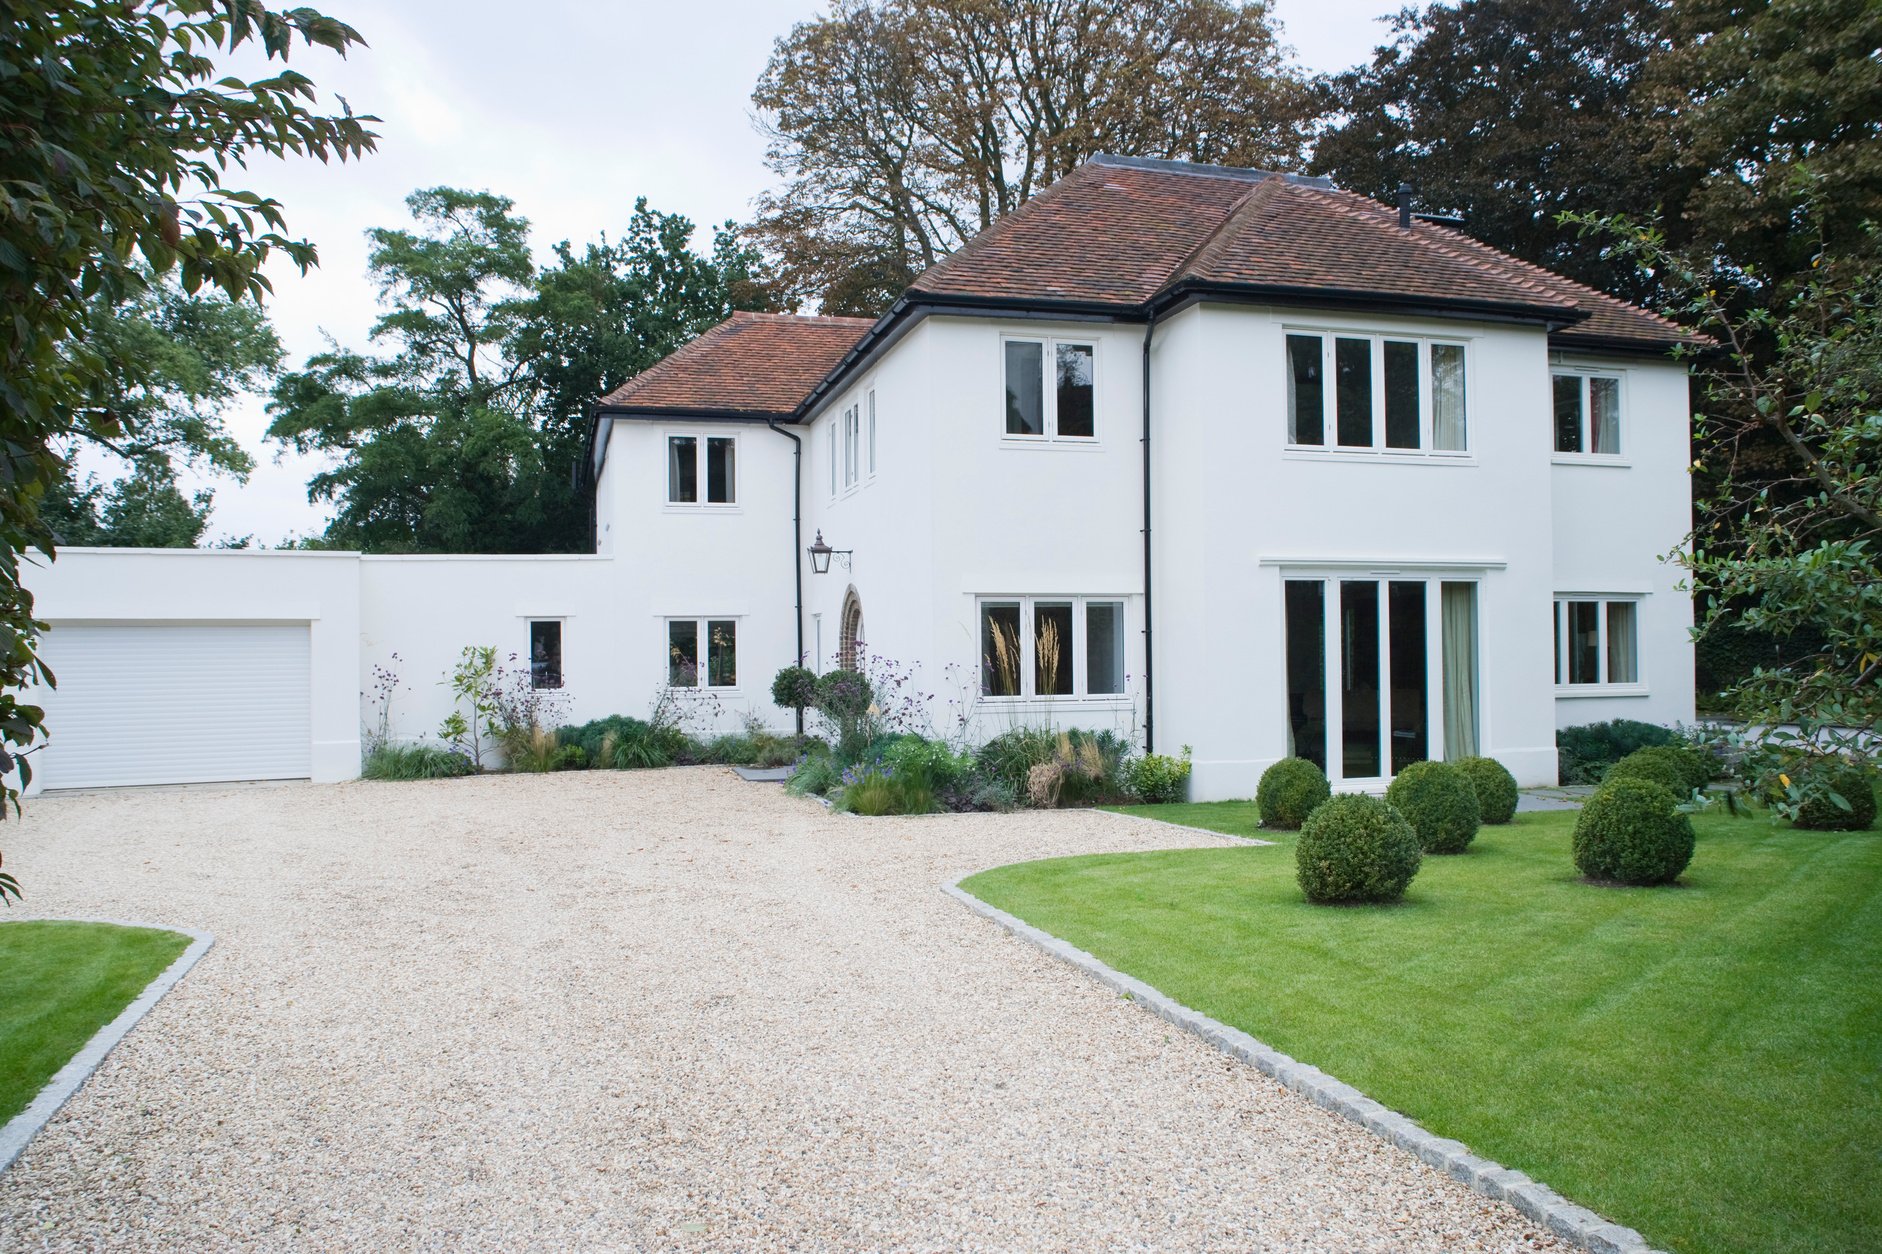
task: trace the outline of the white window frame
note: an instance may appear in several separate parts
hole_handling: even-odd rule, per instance
[[[1000,336],[998,367],[1000,430],[1002,442],[1020,446],[1051,444],[1073,447],[1098,446],[1103,435],[1098,400],[1102,390],[1099,337],[1049,336],[1015,334]],[[1010,343],[1027,343],[1042,345],[1041,372],[1043,433],[1038,435],[1007,432],[1005,417],[1006,375],[1006,346]],[[1093,429],[1091,435],[1062,436],[1058,432],[1056,369],[1057,352],[1060,345],[1090,348],[1092,361]]]
[[[861,409],[860,402],[853,402],[842,409],[840,416],[843,431],[842,442],[842,486],[845,493],[854,490],[862,480],[862,452]]]
[[[1607,466],[1612,467],[1629,465],[1627,449],[1631,447],[1627,380],[1624,371],[1572,365],[1551,362],[1549,372],[1549,441],[1553,461],[1558,464]],[[1554,384],[1557,377],[1572,377],[1580,380],[1580,441],[1582,452],[1564,452],[1556,448],[1556,426],[1554,408]],[[1592,379],[1610,380],[1615,383],[1619,450],[1611,453],[1592,452],[1593,430]]]
[[[717,685],[709,683],[709,623],[730,621],[734,626],[733,656],[735,672],[742,678],[742,661],[739,656],[739,638],[742,633],[742,616],[733,614],[665,616],[661,620],[663,658],[662,671],[662,685],[683,692],[699,692],[728,693],[737,692],[741,686],[737,681],[729,685]],[[693,623],[696,631],[696,646],[699,650],[697,682],[691,685],[671,684],[671,656],[672,644],[670,629],[673,623]]]
[[[872,381],[866,392],[866,419],[867,453],[866,478],[873,480],[877,471],[877,391]]]
[[[838,491],[838,426],[840,422],[840,412],[832,411],[826,442],[828,450],[829,474],[829,496],[831,500],[837,499]]]
[[[1555,644],[1554,673],[1556,694],[1560,697],[1646,695],[1648,690],[1643,634],[1644,597],[1639,594],[1613,593],[1557,593],[1553,602]],[[1596,672],[1601,678],[1593,682],[1570,682],[1568,606],[1573,603],[1591,603],[1597,606],[1597,641]],[[1606,679],[1609,669],[1609,606],[1616,603],[1632,604],[1634,616],[1634,680],[1630,682],[1612,682]]]
[[[524,654],[530,672],[530,687],[532,691],[557,691],[567,688],[567,670],[566,661],[568,616],[564,615],[521,615],[525,627],[526,643]],[[557,682],[553,685],[539,684],[535,672],[533,642],[534,628],[539,623],[556,623],[558,628],[558,661]]]
[[[982,691],[984,658],[976,657],[973,669],[975,688],[979,701],[999,705],[1040,702],[1103,705],[1128,704],[1132,699],[1129,690],[1131,596],[1120,594],[1040,595],[976,595],[972,637],[979,652],[986,607],[1018,605],[1020,612],[1020,694],[996,695]],[[1071,605],[1073,627],[1072,692],[1068,694],[1039,694],[1033,691],[1036,684],[1036,623],[1034,611],[1036,605]],[[1119,606],[1119,627],[1124,645],[1123,678],[1124,692],[1091,694],[1088,690],[1088,605],[1109,604]]]
[[[1442,462],[1468,461],[1474,457],[1474,425],[1472,409],[1476,351],[1472,337],[1343,329],[1316,325],[1283,325],[1280,338],[1282,394],[1279,411],[1287,454],[1308,457],[1390,459]],[[1291,336],[1312,336],[1321,339],[1322,384],[1322,444],[1294,443],[1286,429],[1289,399],[1285,393],[1289,369],[1287,339]],[[1343,339],[1369,341],[1372,385],[1370,445],[1342,445],[1338,441],[1336,342]],[[1420,445],[1416,449],[1386,446],[1385,342],[1414,343],[1418,348],[1418,392]],[[1460,347],[1464,354],[1464,449],[1436,449],[1436,415],[1433,401],[1432,346]]]
[[[665,508],[677,511],[736,511],[739,507],[739,482],[742,460],[740,438],[736,432],[717,434],[707,431],[669,430],[664,433],[662,446],[667,452],[667,457],[663,459],[662,474],[668,481]],[[707,494],[707,440],[726,440],[732,444],[733,483],[730,501],[708,502]],[[698,500],[690,503],[672,500],[671,463],[672,459],[671,442],[676,439],[695,439],[695,481]]]

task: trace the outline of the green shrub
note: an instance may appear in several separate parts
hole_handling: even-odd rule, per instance
[[[897,778],[921,781],[934,795],[953,791],[975,766],[974,757],[954,753],[945,743],[915,735],[907,735],[898,738],[884,749],[880,761]]]
[[[1590,784],[1599,783],[1608,767],[1638,748],[1669,744],[1675,735],[1667,728],[1634,720],[1616,719],[1609,722],[1583,725],[1559,730],[1557,734],[1559,780],[1563,784]]]
[[[800,665],[790,665],[780,669],[774,678],[771,690],[773,702],[781,708],[801,711],[816,705],[818,680],[814,672]]]
[[[751,736],[733,733],[721,735],[696,747],[693,757],[699,764],[722,765],[749,765],[755,756],[756,746]]]
[[[1513,820],[1519,800],[1519,789],[1514,776],[1498,760],[1474,755],[1459,760],[1454,764],[1470,783],[1477,798],[1482,822],[1495,825],[1507,824]]]
[[[1878,811],[1874,777],[1870,771],[1839,759],[1827,759],[1811,763],[1803,769],[1811,774],[1805,781],[1810,787],[1802,788],[1803,798],[1793,820],[1794,826],[1808,830],[1833,831],[1864,831],[1873,826]],[[1839,797],[1844,805],[1836,804]]]
[[[1654,885],[1672,882],[1688,866],[1694,852],[1695,838],[1689,818],[1677,808],[1676,794],[1660,784],[1641,778],[1623,776],[1603,783],[1585,804],[1575,826],[1572,845],[1575,865],[1584,876],[1593,880],[1634,885]]]
[[[585,769],[588,765],[588,755],[579,744],[565,744],[558,750],[554,770],[574,770]]]
[[[977,770],[965,780],[958,796],[956,808],[971,810],[1006,812],[1017,808],[1019,804],[1018,794],[1007,782],[997,777],[982,775]]]
[[[1422,858],[1419,839],[1409,822],[1388,804],[1360,793],[1332,797],[1313,810],[1302,826],[1296,849],[1297,879],[1308,900],[1315,903],[1386,902],[1399,899],[1419,868]]]
[[[1682,801],[1711,780],[1710,756],[1689,746],[1669,743],[1635,750],[1608,769],[1603,781],[1614,779],[1642,779],[1659,784]]]
[[[777,768],[791,765],[798,759],[803,749],[795,736],[782,736],[766,731],[752,733],[751,765],[763,768]]]
[[[1330,797],[1331,791],[1327,777],[1320,767],[1305,758],[1291,757],[1276,762],[1263,772],[1256,791],[1257,812],[1263,826],[1281,830],[1298,830],[1314,809]]]
[[[1186,798],[1192,766],[1190,746],[1185,745],[1178,757],[1156,754],[1147,754],[1130,762],[1127,781],[1129,790],[1146,804],[1171,804],[1181,802]]]
[[[584,724],[561,727],[558,732],[558,739],[562,744],[580,746],[589,763],[597,767],[612,767],[615,749],[621,741],[629,736],[643,734],[648,728],[646,721],[626,716],[613,715]]]
[[[362,764],[362,777],[371,780],[396,781],[461,777],[475,772],[476,768],[468,756],[450,749],[428,744],[386,744],[373,749]]]
[[[824,796],[839,783],[839,772],[829,751],[809,751],[798,763],[795,771],[786,784],[787,791],[800,796]]]
[[[827,672],[815,681],[815,705],[818,710],[834,720],[856,719],[865,715],[873,699],[873,689],[867,677],[859,671],[838,668]]]
[[[1017,728],[994,737],[980,746],[976,753],[977,764],[983,773],[1004,783],[1016,798],[1024,794],[1032,767],[1050,760],[1056,752],[1057,734],[1042,729]]]
[[[1436,854],[1463,853],[1477,834],[1481,819],[1478,797],[1469,778],[1454,764],[1435,760],[1412,763],[1398,772],[1385,793],[1386,803],[1396,810],[1414,827],[1424,852]]]
[[[650,769],[672,766],[693,748],[687,737],[675,728],[641,723],[638,727],[628,728],[621,733],[614,746],[612,764],[615,769]]]
[[[932,788],[922,779],[896,775],[884,767],[870,766],[845,771],[843,789],[834,799],[835,809],[864,816],[876,816],[932,813],[938,808]]]

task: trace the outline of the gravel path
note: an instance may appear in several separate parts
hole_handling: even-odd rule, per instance
[[[0,1180],[0,1248],[903,1249],[1533,1250],[1561,1248],[1509,1207],[1485,1200],[1116,998],[949,900],[937,886],[963,873],[1012,861],[1080,852],[1195,846],[1209,836],[1091,812],[857,821],[705,768],[417,783],[150,790],[41,799],[0,836],[29,897],[12,915],[103,915],[197,924],[219,941]]]

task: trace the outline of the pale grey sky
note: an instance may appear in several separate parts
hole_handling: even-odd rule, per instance
[[[360,162],[330,169],[311,162],[257,164],[248,184],[283,201],[293,232],[318,244],[322,265],[304,277],[285,265],[269,272],[277,290],[269,309],[295,367],[327,337],[364,350],[377,296],[365,279],[366,229],[406,222],[402,199],[415,188],[443,184],[509,195],[532,222],[537,249],[619,232],[639,194],[663,211],[684,213],[702,225],[747,217],[751,200],[769,184],[761,140],[751,124],[749,95],[776,37],[823,9],[818,0],[719,0],[710,4],[537,0],[520,7],[508,0],[328,0],[319,7],[356,27],[371,45],[344,61],[321,50],[297,49],[291,64],[362,112],[381,116],[379,150]],[[219,480],[211,536],[253,534],[264,545],[323,527],[328,509],[307,503],[304,483],[318,464],[261,441],[266,419],[258,397],[231,414],[231,425],[259,463],[246,486]],[[1385,0],[1274,0],[1273,11],[1307,69],[1328,72],[1364,60],[1385,33],[1379,19],[1400,7]]]

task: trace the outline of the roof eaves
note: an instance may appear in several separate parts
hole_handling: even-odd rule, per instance
[[[1445,317],[1467,315],[1476,319],[1550,324],[1552,330],[1570,326],[1588,317],[1587,311],[1573,305],[1493,301],[1475,298],[1424,296],[1321,286],[1249,283],[1181,278],[1159,293],[1150,304],[1160,317],[1174,306],[1205,296],[1252,302],[1351,307],[1388,307],[1401,312],[1426,312]]]

